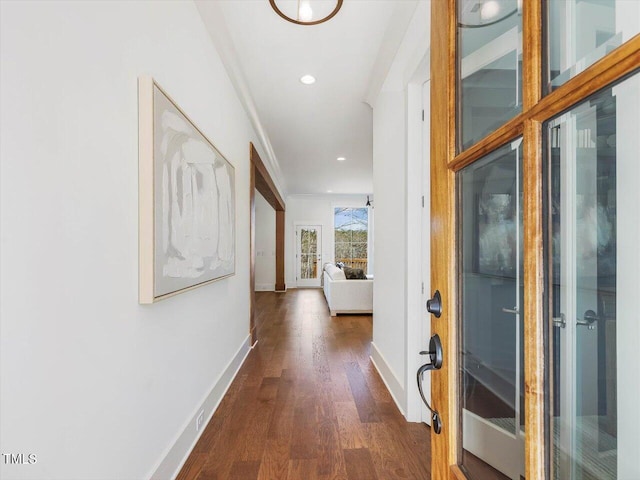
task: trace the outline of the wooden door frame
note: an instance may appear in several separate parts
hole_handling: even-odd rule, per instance
[[[524,273],[525,289],[524,308],[525,328],[525,473],[527,479],[545,479],[549,454],[546,439],[545,384],[547,355],[545,349],[545,312],[544,308],[542,124],[601,89],[631,73],[640,66],[640,34],[634,37],[546,96],[542,97],[543,3],[538,0],[523,0],[523,108],[520,114],[466,150],[456,154],[456,121],[458,113],[456,91],[456,46],[457,24],[456,0],[433,0],[431,4],[431,247],[431,290],[439,289],[442,295],[443,313],[439,319],[432,318],[432,334],[439,333],[445,350],[443,368],[432,373],[432,405],[439,413],[444,424],[440,436],[432,432],[432,479],[437,480],[462,480],[467,478],[458,465],[459,437],[460,428],[457,399],[458,388],[457,301],[456,195],[455,172],[522,135],[524,154]]]
[[[284,266],[285,226],[285,204],[253,143],[250,142],[250,260],[250,326],[251,344],[254,345],[257,341],[257,336],[255,322],[255,261],[256,257],[255,242],[255,191],[257,190],[275,210],[276,216],[276,272],[275,291],[286,291]]]

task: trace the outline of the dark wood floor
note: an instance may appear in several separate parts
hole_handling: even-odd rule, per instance
[[[330,316],[321,290],[299,289],[284,293],[257,293],[257,322],[259,343],[251,352],[182,470],[177,479],[221,480],[225,479],[358,480],[429,479],[429,428],[423,424],[407,423],[397,408],[369,358],[372,324],[372,316]]]

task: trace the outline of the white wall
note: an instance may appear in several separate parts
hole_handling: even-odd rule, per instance
[[[406,167],[405,130],[405,96],[403,91],[396,92],[381,92],[378,96],[373,114],[373,176],[375,199],[376,228],[374,234],[376,275],[374,283],[373,306],[374,311],[373,324],[373,339],[374,347],[383,358],[395,378],[386,379],[388,384],[395,381],[404,388],[406,350],[405,345],[405,333],[406,303],[405,299],[406,279],[406,201],[405,172]],[[405,405],[404,391],[393,393],[400,406]]]
[[[285,271],[287,288],[296,288],[296,257],[295,224],[322,225],[322,264],[334,261],[333,212],[334,207],[364,207],[367,200],[365,195],[291,195],[286,198],[285,228]]]
[[[421,420],[421,408],[415,382],[415,372],[420,361],[418,352],[426,346],[424,305],[421,298],[422,250],[427,243],[422,241],[422,218],[428,211],[428,202],[422,209],[421,196],[429,194],[423,191],[428,164],[423,154],[421,113],[422,109],[422,85],[428,78],[429,2],[420,0],[385,79],[382,90],[373,103],[373,148],[374,188],[376,212],[376,227],[374,236],[376,272],[374,286],[374,310],[372,358],[400,408],[409,421]]]
[[[0,3],[1,93],[1,369],[1,452],[38,455],[36,465],[12,466],[0,462],[0,476],[5,479],[149,479],[160,465],[157,478],[169,478],[195,438],[193,419],[203,404],[207,418],[216,402],[209,393],[225,390],[217,380],[236,366],[248,347],[249,311],[249,141],[258,142],[193,2],[4,2]],[[236,189],[237,275],[150,306],[138,306],[137,76],[151,73],[235,167]]]
[[[255,248],[256,252],[255,267],[255,291],[274,291],[276,274],[275,269],[276,229],[275,210],[256,189],[255,196]]]

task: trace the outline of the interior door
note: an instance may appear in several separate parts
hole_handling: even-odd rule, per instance
[[[302,287],[321,287],[322,261],[322,227],[319,225],[298,225],[296,228],[296,241],[297,247],[296,262],[297,266],[296,274],[297,286]]]

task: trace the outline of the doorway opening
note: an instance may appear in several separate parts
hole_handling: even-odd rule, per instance
[[[254,145],[250,142],[250,267],[250,326],[251,342],[253,346],[257,341],[255,318],[256,259],[256,190],[275,210],[275,291],[286,291],[284,271],[285,217],[285,205],[266,167]]]

